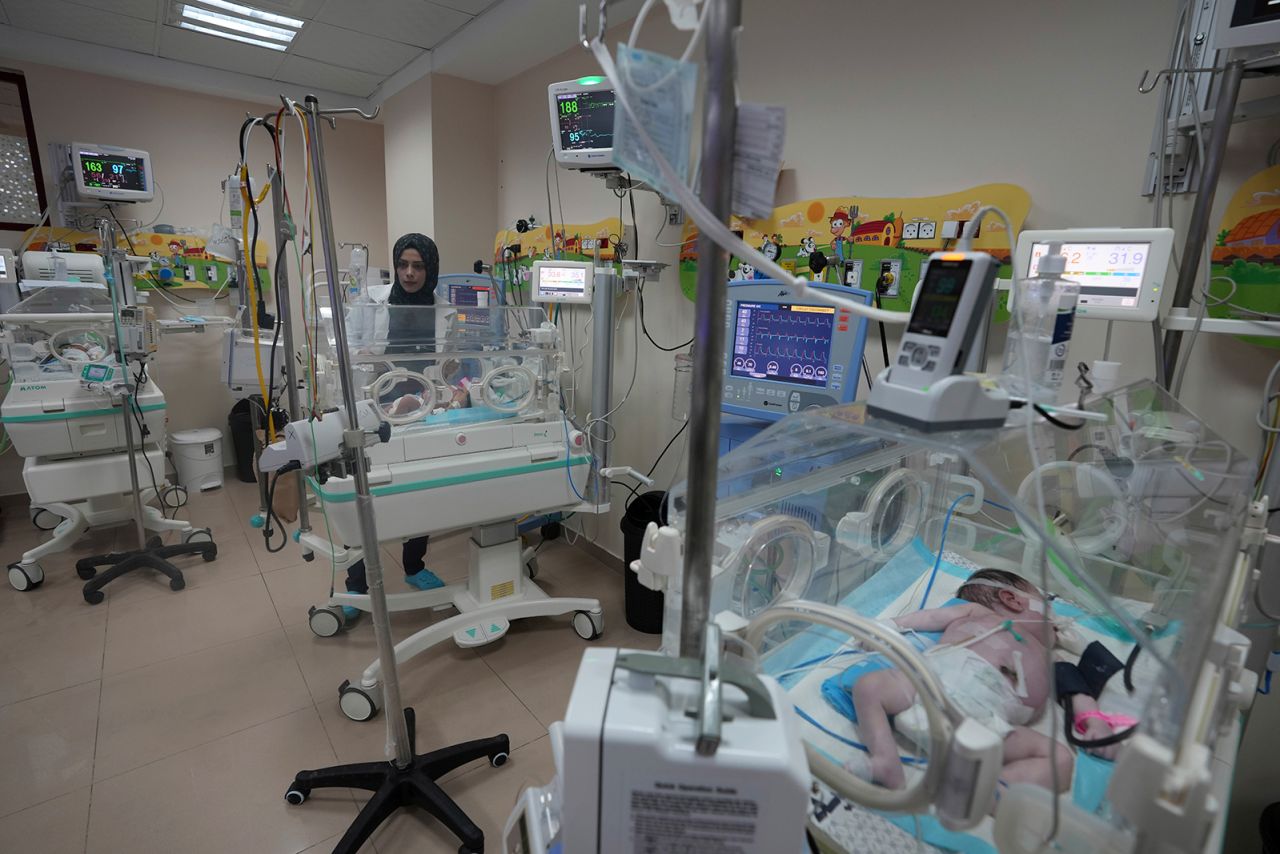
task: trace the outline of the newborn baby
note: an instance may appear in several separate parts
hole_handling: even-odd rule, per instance
[[[943,632],[940,643],[926,652],[924,657],[954,706],[1004,738],[1004,766],[1001,778],[1004,783],[1027,782],[1062,791],[1071,783],[1072,755],[1066,745],[1057,745],[1057,786],[1053,785],[1050,757],[1054,742],[1026,726],[1039,717],[1050,694],[1050,671],[1045,648],[1053,644],[1053,627],[1044,620],[1045,598],[1033,585],[1015,573],[987,568],[974,573],[956,592],[967,604],[918,611],[892,619],[899,629]],[[854,683],[851,694],[861,735],[868,748],[873,782],[892,788],[902,788],[905,778],[894,731],[926,726],[913,684],[897,669],[869,672]]]

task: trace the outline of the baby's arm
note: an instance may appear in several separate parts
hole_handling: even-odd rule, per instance
[[[944,631],[954,622],[963,618],[991,614],[990,609],[975,603],[957,605],[919,611],[892,618],[892,622],[901,629],[924,631]]]

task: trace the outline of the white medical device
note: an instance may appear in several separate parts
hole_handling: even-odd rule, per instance
[[[145,151],[91,143],[73,143],[70,152],[72,169],[77,193],[83,198],[120,202],[151,201],[154,197],[154,186],[149,153]]]
[[[97,284],[105,286],[106,281],[104,264],[100,255],[86,252],[45,252],[27,251],[22,254],[22,278],[19,287],[28,292],[37,287],[45,287],[51,282],[73,282],[80,286]]]
[[[17,266],[15,257],[12,250],[6,249],[0,249],[0,285],[9,286],[13,285],[17,283]]]
[[[591,76],[549,85],[548,94],[553,143],[557,163],[570,168],[586,170],[616,169],[612,161],[613,135],[615,107],[615,92],[605,77]]]
[[[992,381],[963,373],[963,366],[988,309],[998,262],[985,252],[942,252],[931,255],[894,363],[880,373],[868,399],[868,413],[927,432],[1002,426],[1009,407],[1007,395]]]
[[[533,302],[591,304],[593,291],[594,267],[593,262],[585,262],[550,260],[534,261],[532,274]]]
[[[1076,313],[1080,317],[1110,320],[1153,321],[1157,315],[1173,244],[1174,232],[1172,228],[1086,228],[1076,229],[1021,231],[1014,257],[1014,268],[1019,278],[1037,276],[1039,259],[1047,253],[1051,242],[1060,242],[1067,262],[1063,276],[1080,284],[1080,292]]]
[[[512,854],[545,854],[549,850],[587,854],[642,854],[653,851],[731,851],[748,854],[803,851],[810,776],[792,704],[774,679],[754,675],[728,661],[720,662],[709,681],[699,661],[613,649],[592,649],[584,653],[564,719],[550,728],[557,775],[547,787],[526,789],[505,826],[500,850]],[[699,740],[699,722],[689,712],[703,704],[708,684],[719,696],[720,743],[709,755]]]
[[[1215,47],[1220,49],[1259,46],[1280,43],[1280,4],[1266,0],[1218,0],[1213,40]]]

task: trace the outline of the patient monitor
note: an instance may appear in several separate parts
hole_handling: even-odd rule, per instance
[[[615,169],[612,158],[615,99],[614,91],[605,77],[593,76],[552,84],[548,87],[548,94],[554,150],[557,163],[566,167],[587,170]]]
[[[151,201],[154,196],[154,184],[149,153],[145,151],[92,143],[73,143],[70,150],[72,168],[77,193],[83,198],[119,202]]]
[[[1110,320],[1151,321],[1156,318],[1172,249],[1174,231],[1170,228],[1084,228],[1021,232],[1015,254],[1014,269],[1019,277],[1028,278],[1037,275],[1039,260],[1048,251],[1051,242],[1060,242],[1066,259],[1065,277],[1079,283],[1080,291],[1076,312],[1081,317]]]

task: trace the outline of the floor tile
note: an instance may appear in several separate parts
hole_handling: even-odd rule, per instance
[[[400,667],[401,702],[416,708],[420,753],[441,745],[506,733],[515,747],[543,736],[545,728],[472,650],[463,650],[448,641]],[[322,639],[314,636],[306,625],[290,627],[287,631],[333,744],[342,761],[367,761],[384,756],[385,718],[382,713],[369,722],[350,721],[339,709],[337,686],[346,678],[357,684],[363,670],[376,656],[376,647],[368,624],[337,638]]]
[[[307,623],[310,606],[324,606],[328,600],[333,579],[332,567],[318,556],[313,561],[262,573],[263,577],[282,625],[289,626]],[[336,582],[337,589],[342,590],[345,573],[339,572]]]
[[[522,790],[530,785],[542,786],[551,780],[555,770],[548,736],[513,751],[509,762],[501,768],[479,767],[446,782],[443,788],[485,834],[486,851],[504,850],[501,839],[502,829]],[[396,814],[374,835],[373,840],[379,854],[452,854],[458,850],[458,840],[439,823],[422,810],[405,810]]]
[[[289,643],[281,628],[265,634],[226,644],[107,677],[103,682],[98,745],[95,763],[95,780],[102,780],[159,759],[312,705],[313,701],[300,674]]]
[[[215,560],[206,562],[201,556],[181,556],[173,559],[173,563],[182,571],[187,590],[200,589],[232,579],[258,575],[260,571],[253,553],[243,533],[236,529],[223,528],[223,533],[212,532],[218,548]],[[139,571],[124,576],[112,582],[104,589],[110,602],[119,605],[172,594],[168,578],[159,572]],[[166,542],[181,542],[180,532],[170,532]]]
[[[305,849],[299,854],[331,854],[342,837],[342,834],[337,834],[330,838]],[[366,846],[367,849],[373,846]]]
[[[82,602],[73,619],[43,621],[29,627],[0,630],[0,706],[97,679],[101,675],[103,646],[107,619],[107,609],[87,606]],[[33,594],[41,595],[43,590],[39,587]]]
[[[0,849],[29,854],[83,854],[86,842],[86,830],[90,801],[90,788],[86,786],[70,793],[0,819]]]
[[[112,606],[107,629],[104,673],[109,675],[231,641],[253,636],[281,626],[262,578],[256,575],[201,588],[172,592],[167,596],[117,604]]]
[[[316,791],[304,806],[292,807],[282,797],[297,770],[334,764],[334,757],[314,709],[308,708],[158,761],[94,785],[89,825],[88,854],[174,854],[208,854],[237,851],[259,854],[293,854],[342,833],[356,812],[348,790]]]
[[[0,708],[0,806],[0,814],[9,814],[87,786],[91,781],[100,684],[95,681],[13,704]]]

